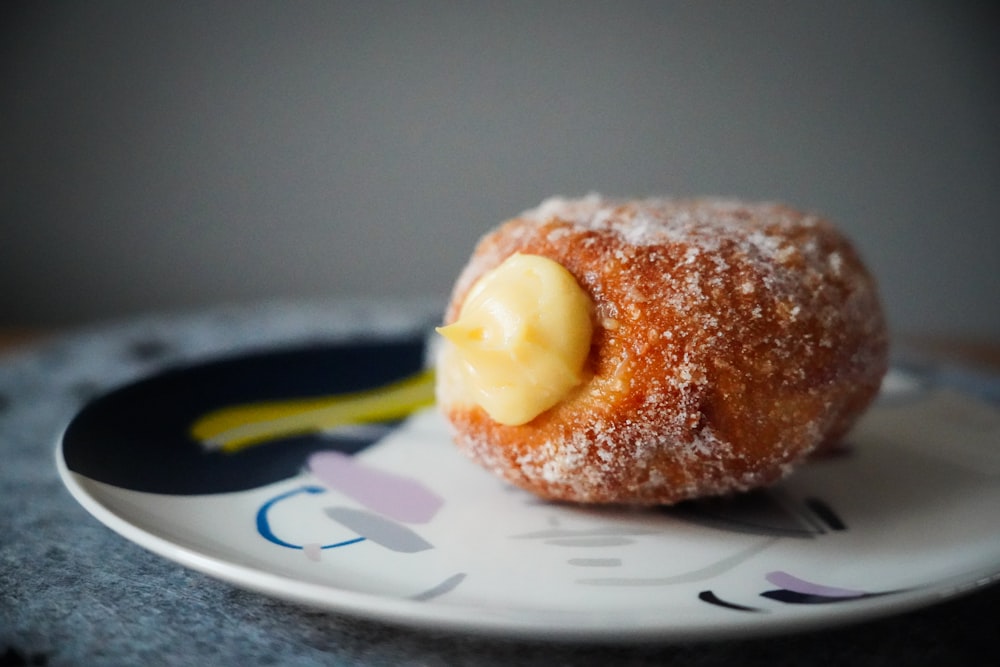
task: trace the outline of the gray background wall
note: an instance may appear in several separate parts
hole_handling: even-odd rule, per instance
[[[445,295],[476,239],[491,226],[553,194],[716,194],[785,201],[831,215],[856,240],[879,279],[894,330],[1000,337],[1000,145],[996,21],[980,6],[961,2],[495,2],[483,3],[295,2],[19,3],[2,10],[0,137],[0,324],[63,325],[155,311],[282,297]]]

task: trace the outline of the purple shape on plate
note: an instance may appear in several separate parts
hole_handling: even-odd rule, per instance
[[[443,499],[416,479],[398,475],[367,466],[348,455],[337,451],[315,452],[308,460],[308,468],[323,484],[351,498],[368,509],[395,520],[410,523],[425,523],[431,520],[443,503]]]
[[[827,586],[803,580],[783,571],[772,571],[765,576],[767,581],[777,586],[797,593],[832,598],[854,598],[864,596],[866,592]]]

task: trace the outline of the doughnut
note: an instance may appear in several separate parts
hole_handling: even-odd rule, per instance
[[[436,397],[457,448],[511,484],[549,500],[593,504],[667,505],[690,499],[734,494],[776,483],[813,455],[833,449],[877,395],[888,361],[888,334],[875,281],[850,241],[825,218],[780,204],[709,197],[616,199],[594,194],[579,198],[551,198],[483,235],[455,282],[440,331],[444,338],[436,359]]]

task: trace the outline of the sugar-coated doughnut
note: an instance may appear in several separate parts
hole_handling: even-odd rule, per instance
[[[456,377],[454,356],[443,355],[438,370],[437,400],[461,451],[508,481],[548,499],[588,503],[662,504],[747,490],[776,482],[816,451],[837,442],[875,397],[887,367],[888,337],[875,282],[849,241],[823,218],[782,205],[709,198],[624,200],[591,195],[577,199],[553,198],[507,222],[483,237],[455,283],[444,322],[455,322],[470,291],[482,277],[515,254],[544,257],[566,268],[592,302],[590,344],[580,381],[558,402],[523,424],[501,424],[469,397],[467,387]]]

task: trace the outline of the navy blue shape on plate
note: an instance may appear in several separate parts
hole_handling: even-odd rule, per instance
[[[332,439],[317,435],[305,435],[254,446],[231,454],[207,450],[189,435],[189,427],[203,415],[218,408],[260,401],[306,398],[371,389],[413,374],[422,369],[425,356],[424,338],[307,345],[248,353],[164,372],[103,395],[85,406],[67,427],[62,442],[64,462],[71,471],[122,488],[146,492],[181,495],[224,493],[257,488],[298,474],[312,451],[336,449],[353,454],[374,443],[373,438]]]

